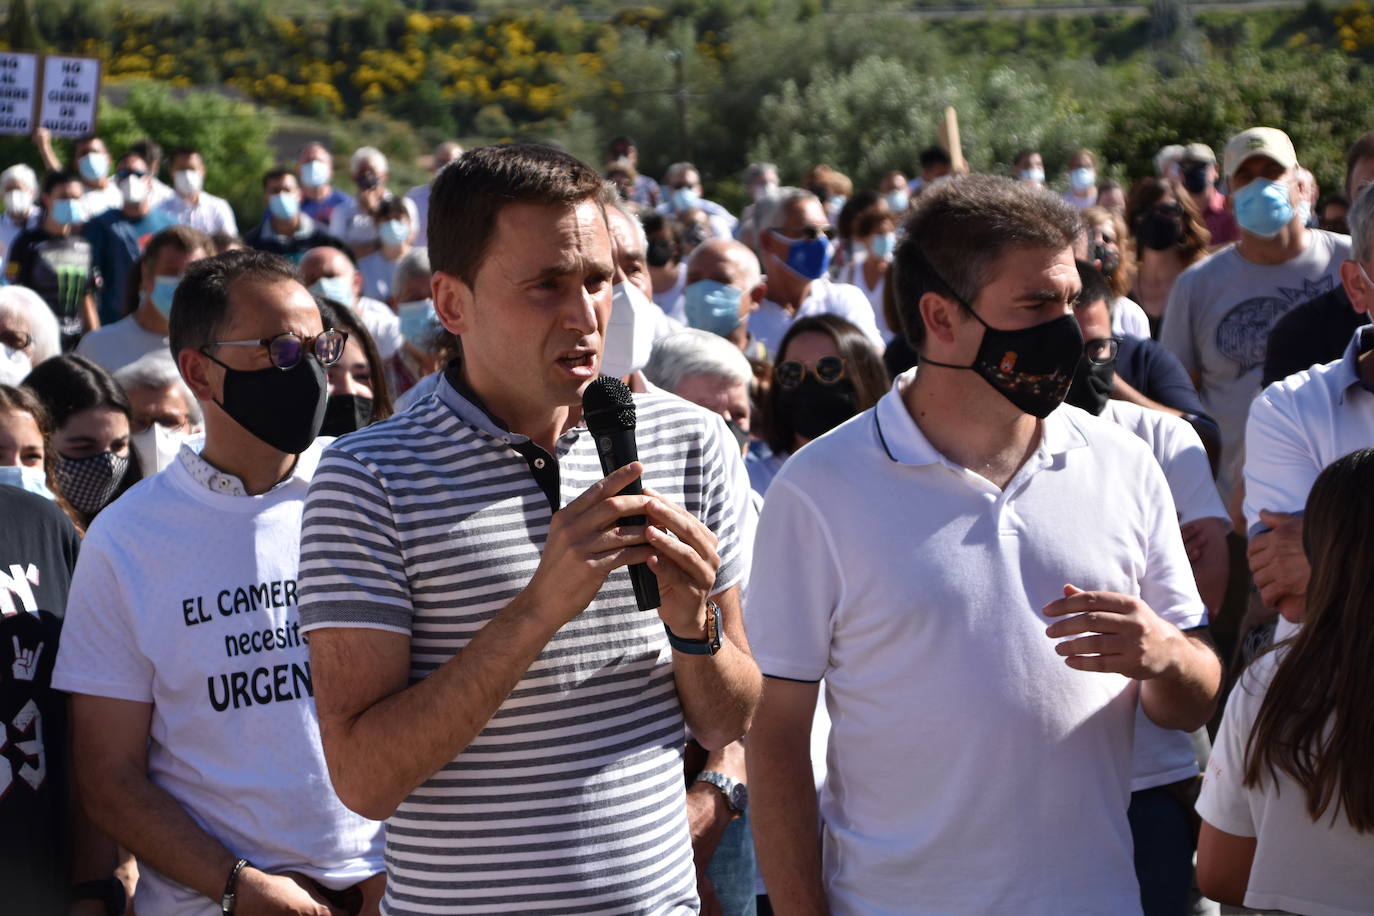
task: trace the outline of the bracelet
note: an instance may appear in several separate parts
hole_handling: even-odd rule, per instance
[[[719,606],[713,601],[708,600],[706,604],[707,618],[707,639],[689,639],[677,636],[665,623],[664,627],[669,643],[673,650],[686,654],[701,655],[714,655],[721,649],[721,612]]]
[[[239,858],[233,866],[229,874],[221,901],[221,910],[222,916],[231,916],[234,912],[236,901],[236,887],[239,876],[243,869],[252,865],[246,858]]]

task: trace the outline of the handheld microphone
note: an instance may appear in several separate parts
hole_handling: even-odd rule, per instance
[[[597,449],[603,471],[606,475],[637,460],[637,449],[635,436],[636,412],[630,389],[619,378],[601,375],[589,385],[583,395],[583,416]],[[656,577],[644,563],[630,565],[629,571],[637,604],[641,610],[657,609],[661,603]],[[641,481],[637,478],[619,491],[625,495],[638,495],[642,493]],[[643,525],[647,521],[644,515],[620,518],[619,524],[625,526]]]

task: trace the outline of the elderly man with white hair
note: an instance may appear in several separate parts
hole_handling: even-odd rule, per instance
[[[333,209],[329,222],[329,232],[347,243],[356,258],[361,258],[380,248],[378,228],[372,217],[386,194],[389,171],[388,161],[381,151],[373,147],[360,147],[350,159],[350,171],[357,189],[357,197],[353,200],[344,202]],[[415,203],[408,198],[402,198],[413,227],[419,222]]]
[[[148,354],[114,372],[113,377],[128,397],[132,410],[130,422],[131,443],[137,452],[145,475],[160,471],[172,461],[185,437],[199,431],[203,415],[198,401],[185,383],[169,351]]]
[[[655,342],[648,364],[643,371],[649,382],[721,416],[737,435],[749,433],[750,409],[749,387],[754,375],[750,364],[741,351],[726,339],[710,332],[687,327]]]
[[[42,215],[37,203],[39,187],[37,178],[32,168],[22,163],[10,166],[0,173],[0,192],[3,196],[4,213],[0,218],[0,272],[3,272],[10,245],[20,232],[37,226],[41,221]]]
[[[47,305],[34,291],[18,286],[0,287],[0,384],[19,385],[35,365],[61,353],[58,323]]]

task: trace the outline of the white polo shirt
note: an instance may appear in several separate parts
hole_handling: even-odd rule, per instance
[[[885,347],[883,337],[877,326],[873,308],[861,289],[850,284],[835,282],[824,276],[811,282],[806,297],[793,315],[776,302],[765,299],[757,310],[748,317],[748,331],[765,345],[770,358],[775,358],[783,337],[795,321],[812,315],[833,314],[850,321],[871,341],[881,355]]]
[[[1164,476],[1148,449],[1132,435],[1079,410],[1057,410],[1042,423],[1042,442],[1004,490],[944,457],[923,436],[900,397],[916,373],[911,369],[878,404],[795,453],[770,486],[758,532],[746,623],[755,659],[768,677],[821,681],[832,726],[821,806],[824,823],[824,877],[833,913],[1139,914],[1140,906],[1127,817],[1137,682],[1121,676],[1073,671],[1055,651],[1041,607],[1063,596],[1064,584],[1141,596],[1161,616],[1186,630],[1204,619]]]
[[[1149,446],[1164,473],[1178,513],[1179,526],[1205,518],[1229,519],[1216,488],[1205,448],[1193,427],[1181,418],[1124,401],[1110,400],[1101,416],[1130,431]],[[1138,707],[1136,715],[1136,732],[1133,750],[1132,792],[1173,783],[1197,775],[1199,770],[1195,748],[1188,733],[1155,725]]]

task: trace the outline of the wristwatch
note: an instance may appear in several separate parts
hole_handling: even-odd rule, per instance
[[[722,633],[721,610],[714,601],[706,600],[707,620],[706,624],[707,639],[690,639],[678,636],[665,623],[664,627],[669,643],[673,650],[687,654],[706,655],[714,655],[720,650],[722,643]]]
[[[728,808],[734,815],[743,814],[748,805],[748,791],[746,785],[719,772],[706,770],[697,775],[696,781],[706,783],[715,787],[723,794]]]
[[[237,896],[237,882],[242,871],[248,867],[252,867],[252,863],[244,858],[239,858],[231,868],[221,900],[221,910],[222,916],[231,916],[235,911]]]

